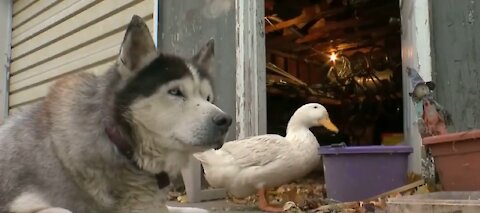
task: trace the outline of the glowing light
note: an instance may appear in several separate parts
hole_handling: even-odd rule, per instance
[[[337,54],[334,52],[332,52],[330,56],[330,61],[335,62],[337,59]]]

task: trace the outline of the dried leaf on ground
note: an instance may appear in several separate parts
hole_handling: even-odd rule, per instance
[[[177,197],[177,201],[181,203],[185,203],[189,200],[187,200],[187,196],[186,195],[182,195]]]
[[[317,208],[319,206],[324,204],[325,194],[325,189],[324,184],[317,179],[300,179],[294,183],[286,184],[269,191],[269,202],[274,205],[284,205],[289,201],[293,202],[302,210],[309,210]]]
[[[407,178],[408,182],[407,180],[408,183],[412,183],[414,182],[422,179],[422,176],[419,174],[413,172],[409,172],[411,173],[408,173]]]
[[[248,205],[254,205],[257,199],[256,195],[249,196],[244,198],[237,198],[232,195],[228,193],[226,198],[227,202],[230,202],[235,204]]]
[[[407,185],[382,194],[376,197],[362,201],[341,203],[337,201],[326,198],[326,193],[324,184],[316,180],[309,179],[299,180],[294,183],[286,184],[281,186],[267,191],[267,197],[271,205],[275,205],[284,208],[286,212],[300,212],[311,211],[315,212],[342,213],[348,212],[363,213],[369,213],[374,212],[374,209],[385,209],[388,199],[396,197],[429,192],[427,185],[422,180],[418,181],[418,176],[414,174],[409,174],[409,182],[415,181]],[[245,198],[236,198],[227,194],[227,202],[238,204],[253,206],[256,204],[257,198],[256,194]],[[182,193],[170,192],[169,197],[176,197],[178,202],[186,202],[186,196]]]
[[[283,211],[293,213],[301,213],[302,211],[294,202],[290,201],[286,202],[283,206]]]
[[[321,206],[315,209],[315,212],[353,212],[362,213],[373,212],[378,209],[379,210],[385,210],[387,206],[388,199],[393,198],[399,197],[406,196],[418,193],[428,193],[428,188],[422,179],[417,181],[382,194],[374,198],[368,199],[364,201],[353,202],[335,203]]]
[[[416,194],[423,194],[430,193],[430,192],[429,188],[427,184],[424,185],[419,187],[418,187],[415,193]]]
[[[172,191],[168,193],[168,200],[171,201],[177,200],[178,197],[186,194],[184,193],[186,192],[176,192]]]
[[[285,184],[281,186],[271,189],[267,191],[267,198],[270,204],[272,205],[281,207],[286,205],[286,203],[294,203],[299,210],[304,211],[311,210],[316,208],[329,202],[325,200],[325,193],[326,195],[324,184],[317,179],[300,179],[293,183]],[[256,203],[258,197],[255,195],[243,198],[237,198],[229,194],[227,196],[227,201],[237,204],[251,205]]]
[[[342,203],[338,203],[326,205],[321,206],[313,210],[318,213],[331,212],[340,212],[349,211],[353,209],[359,209],[361,204],[360,202],[346,202]]]

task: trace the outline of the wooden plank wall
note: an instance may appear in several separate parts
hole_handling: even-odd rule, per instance
[[[302,61],[296,59],[288,58],[278,55],[270,53],[267,53],[267,60],[290,74],[295,76],[309,85],[317,84],[321,83],[321,75],[325,75],[322,70],[320,66]]]
[[[480,29],[480,2],[476,1],[462,0],[445,0],[431,3],[432,19],[433,49],[433,64],[432,79],[437,85],[435,90],[435,94],[439,101],[446,109],[452,113],[454,125],[450,129],[450,131],[463,131],[480,128],[480,56],[479,52],[480,48],[480,41],[479,37]]]
[[[10,91],[9,102],[10,114],[15,112],[17,108],[39,100],[48,93],[48,88],[57,78],[77,72],[88,72],[98,74],[104,73],[112,63],[118,53],[126,26],[134,13],[145,19],[153,36],[153,20],[154,0],[44,0],[40,1],[30,0],[15,0],[13,7],[12,56],[9,86]]]

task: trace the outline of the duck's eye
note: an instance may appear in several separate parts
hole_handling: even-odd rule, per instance
[[[168,94],[172,95],[173,96],[180,97],[184,97],[183,93],[179,90],[181,89],[176,88],[168,90]]]
[[[211,97],[209,96],[208,95],[206,100],[209,102],[211,102]]]
[[[316,109],[319,107],[317,106],[312,107],[315,109]]]

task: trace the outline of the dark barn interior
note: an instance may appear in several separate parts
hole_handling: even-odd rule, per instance
[[[314,128],[313,130],[320,144],[325,145],[344,142],[350,145],[389,145],[401,142],[403,129],[403,116],[400,27],[400,12],[398,0],[266,0],[265,7],[267,62],[267,132],[284,135],[289,118],[298,107],[309,102],[317,102],[322,104],[328,109],[331,119],[340,128],[340,133],[334,135],[322,128]]]

